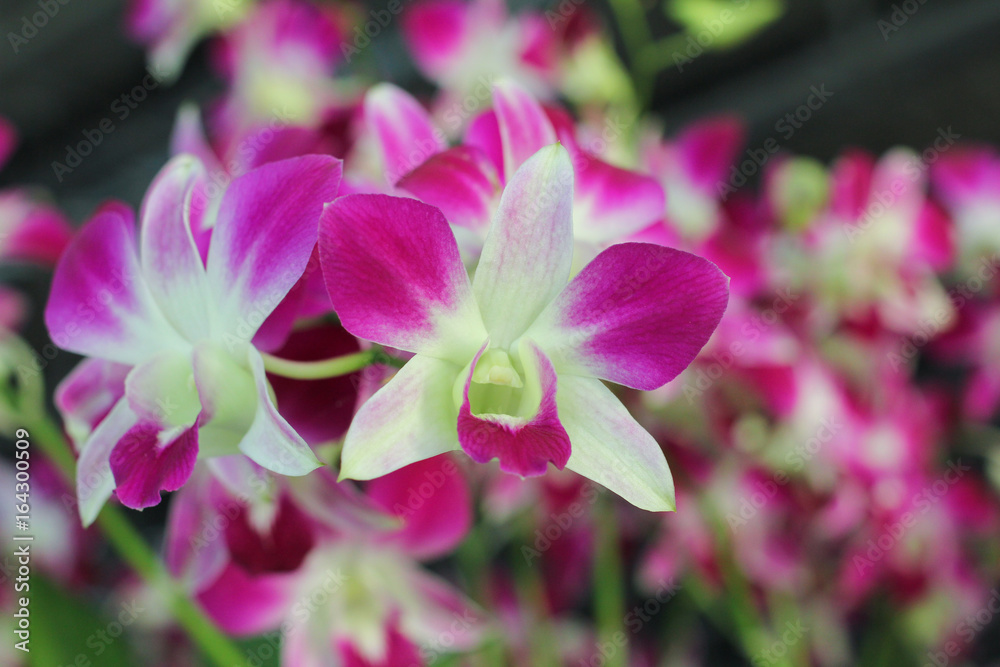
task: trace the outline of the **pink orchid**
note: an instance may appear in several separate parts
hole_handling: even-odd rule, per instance
[[[420,568],[418,561],[446,554],[465,536],[471,523],[471,498],[456,462],[443,457],[410,466],[367,485],[365,497],[359,497],[323,471],[270,491],[271,501],[235,496],[207,475],[183,489],[172,511],[168,543],[168,562],[178,574],[186,573],[203,607],[224,630],[237,635],[261,634],[279,630],[282,636],[282,663],[306,667],[335,667],[424,665],[429,655],[469,648],[478,643],[485,627],[482,613],[451,586]]]
[[[174,491],[184,484],[198,458],[244,454],[268,469],[284,474],[303,475],[320,465],[310,448],[277,412],[266,382],[262,358],[251,341],[265,319],[300,278],[316,245],[316,223],[323,205],[335,197],[340,176],[340,162],[330,157],[310,156],[264,165],[233,181],[223,197],[204,262],[198,251],[191,230],[192,198],[204,176],[204,167],[190,155],[172,159],[152,184],[141,209],[141,229],[137,244],[132,211],[117,202],[101,208],[72,242],[57,267],[45,318],[52,340],[65,349],[129,367],[124,394],[82,444],[77,479],[81,518],[89,525],[113,489],[124,504],[137,508],[158,504],[162,490]],[[103,391],[101,382],[95,382],[93,391]]]
[[[404,15],[403,34],[418,66],[425,75],[459,100],[484,81],[492,81],[499,77],[511,77],[541,97],[550,98],[557,74],[557,37],[540,14],[528,12],[510,18],[504,0],[424,0],[409,9]]]
[[[240,20],[254,0],[131,0],[126,20],[127,29],[131,37],[148,48],[148,57],[151,67],[166,78],[173,78],[179,75],[190,51],[199,39],[233,24]]]
[[[438,209],[414,200],[377,195],[348,195],[327,207],[321,220],[320,251],[324,274],[334,305],[346,329],[360,337],[417,354],[358,412],[344,443],[341,477],[370,479],[458,447],[479,463],[499,457],[500,469],[523,476],[543,474],[549,462],[569,468],[609,488],[643,509],[673,510],[673,486],[668,466],[657,442],[642,429],[599,378],[642,389],[655,389],[674,377],[692,360],[718,323],[727,302],[727,278],[709,262],[687,253],[649,244],[621,244],[605,250],[569,282],[573,253],[573,171],[567,150],[557,145],[542,149],[517,169],[506,184],[471,284],[446,219]]]
[[[640,148],[640,162],[644,169],[656,177],[666,192],[665,229],[661,230],[665,241],[680,240],[697,243],[712,235],[723,222],[726,215],[723,206],[736,186],[731,184],[739,151],[745,141],[745,128],[739,118],[723,116],[702,120],[687,127],[672,141],[662,141],[656,136],[646,140]]]
[[[574,236],[581,246],[576,269],[596,254],[596,250],[653,224],[663,214],[664,192],[653,177],[610,165],[577,144],[574,126],[565,111],[544,109],[526,89],[507,79],[493,86],[494,109],[477,117],[468,128],[464,145],[448,149],[444,131],[438,129],[420,104],[400,89],[383,84],[371,90],[365,101],[366,120],[376,135],[384,166],[395,189],[439,208],[453,227],[464,255],[475,258],[482,246],[504,185],[531,155],[560,139],[571,153],[574,172],[573,211]]]
[[[957,147],[941,155],[939,160],[931,166],[932,184],[954,220],[958,235],[963,271],[973,271],[978,269],[979,259],[1000,249],[995,230],[1000,223],[1000,159],[994,149],[986,147]]]
[[[330,8],[321,8],[304,0],[269,0],[256,6],[245,19],[228,31],[218,43],[214,60],[217,68],[230,83],[229,93],[220,110],[222,116],[237,127],[244,128],[276,118],[286,124],[313,126],[319,123],[327,109],[340,104],[343,97],[332,75],[339,56],[342,34],[337,14]]]
[[[0,259],[7,261],[24,261],[47,265],[54,265],[72,237],[72,229],[63,214],[56,208],[39,200],[30,193],[24,190],[15,189],[0,191]]]
[[[939,208],[925,197],[926,169],[915,153],[898,148],[877,161],[861,151],[848,152],[837,161],[830,174],[830,202],[803,235],[803,247],[791,269],[815,295],[831,323],[842,318],[852,321],[862,321],[873,315],[888,329],[902,333],[913,333],[928,319],[946,321],[953,317],[950,301],[935,273],[948,267],[954,257],[951,223]]]

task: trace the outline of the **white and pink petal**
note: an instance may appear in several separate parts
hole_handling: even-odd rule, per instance
[[[569,375],[560,375],[557,399],[561,421],[572,441],[572,453],[567,463],[567,468],[609,489],[641,509],[652,511],[673,511],[675,507],[674,487],[671,473],[662,450],[656,440],[639,425],[622,404],[600,380]]]
[[[140,363],[162,349],[184,343],[182,337],[163,315],[151,293],[141,270],[137,253],[133,215],[127,207],[118,203],[105,205],[79,233],[66,250],[56,269],[44,318],[51,338],[62,349],[129,365]]]
[[[340,477],[361,480],[374,479],[406,466],[458,448],[458,438],[456,429],[457,413],[453,398],[453,388],[461,369],[455,364],[424,355],[416,355],[383,387],[374,394],[359,410],[346,437],[342,453]]]
[[[264,165],[234,180],[224,194],[213,233],[207,261],[209,287],[217,307],[220,330],[249,340],[264,321],[301,277],[308,263],[317,239],[317,224],[324,205],[336,198],[341,176],[341,161],[327,156],[310,155]]]
[[[485,332],[453,234],[443,214],[436,208],[415,200],[381,195],[350,195],[340,198],[325,209],[320,224],[320,255],[326,284],[335,309],[345,328],[356,336],[400,349],[452,360],[464,366],[485,339]]]
[[[589,375],[639,389],[650,390],[660,387],[686,368],[705,344],[720,321],[728,301],[728,278],[711,262],[689,253],[651,244],[624,243],[606,249],[581,271],[532,326],[529,334],[551,358],[559,374]]]
[[[572,203],[573,197],[573,171],[568,152],[561,145],[551,145],[539,151],[520,167],[505,188],[488,234],[473,282],[473,289],[485,324],[494,346],[506,349],[524,332],[554,297],[562,291],[568,281],[573,257]]]

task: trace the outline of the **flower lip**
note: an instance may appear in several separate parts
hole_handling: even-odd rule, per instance
[[[490,348],[488,340],[455,384],[463,383],[458,418],[458,433],[460,446],[474,460],[482,464],[498,457],[501,470],[526,477],[544,474],[549,462],[562,469],[570,457],[570,440],[559,419],[556,403],[556,372],[543,352],[528,339],[522,339],[513,346],[513,355],[500,348]]]

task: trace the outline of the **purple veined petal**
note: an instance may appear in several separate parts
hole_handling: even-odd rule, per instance
[[[44,318],[51,338],[57,346],[77,353],[130,365],[140,363],[162,349],[183,343],[181,336],[164,317],[151,294],[142,273],[136,251],[134,220],[131,211],[122,204],[109,204],[100,209],[69,245],[56,269]]]
[[[138,418],[131,410],[126,399],[121,398],[93,432],[84,444],[77,464],[76,479],[76,488],[79,513],[84,527],[91,526],[104,504],[110,497],[115,487],[115,481],[110,465],[110,455],[116,445],[138,422]]]
[[[305,156],[264,165],[234,180],[224,194],[213,233],[207,263],[209,285],[218,308],[218,320],[222,333],[230,333],[249,341],[263,321],[278,305],[303,274],[316,242],[318,221],[324,205],[335,198],[340,182],[342,162],[326,156]]]
[[[582,270],[537,320],[528,333],[550,357],[561,377],[564,373],[597,377],[643,390],[651,390],[662,386],[687,367],[707,341],[719,323],[728,301],[728,278],[711,262],[686,252],[646,243],[624,243],[607,248]]]
[[[198,601],[208,614],[225,632],[239,636],[260,634],[279,627],[295,603],[296,585],[301,576],[297,572],[266,574],[253,577],[237,565],[230,564],[215,581],[198,595]]]
[[[542,149],[521,166],[505,188],[487,236],[472,286],[487,330],[496,348],[506,348],[523,333],[548,304],[565,286],[569,278],[573,254],[572,210],[573,190],[573,172],[568,152],[559,144]]]
[[[497,372],[483,367],[483,363],[491,363],[486,345],[474,359],[464,383],[463,401],[458,416],[458,437],[463,451],[478,463],[486,463],[497,457],[500,470],[525,477],[545,474],[549,461],[562,470],[570,456],[570,440],[560,421],[556,401],[557,378],[553,367],[542,351],[529,341],[523,340],[519,346],[524,373],[520,379],[510,366],[505,351]],[[505,393],[511,389],[510,377],[517,378],[522,386],[513,385],[516,398],[512,399]],[[493,375],[500,376],[500,381],[493,384]],[[470,391],[478,391],[481,395],[470,397]],[[491,409],[505,403],[495,414]],[[486,381],[477,384],[477,375]]]
[[[209,335],[211,329],[209,319],[213,308],[210,302],[206,273],[192,234],[190,215],[193,191],[205,178],[204,168],[194,156],[182,155],[172,159],[160,172],[154,180],[143,202],[140,215],[141,220],[140,253],[142,269],[154,298],[171,324],[189,340],[198,340]]]
[[[425,109],[407,92],[389,83],[380,83],[370,89],[365,96],[364,105],[365,120],[376,137],[387,182],[394,186],[400,178],[436,154],[446,149],[447,144],[443,133],[435,127]]]
[[[505,180],[510,181],[517,169],[527,160],[541,149],[556,142],[557,138],[554,127],[542,107],[528,91],[513,81],[504,80],[495,84],[493,91],[494,109],[497,117],[503,154]]]
[[[334,308],[346,329],[356,336],[396,348],[451,360],[462,366],[473,356],[486,335],[452,231],[440,210],[416,200],[382,195],[350,195],[339,199],[325,209],[320,224],[320,257],[326,283]]]
[[[124,506],[140,510],[160,503],[162,491],[177,491],[187,480],[193,471],[198,454],[198,429],[197,424],[166,429],[159,423],[148,421],[140,421],[125,433],[110,453],[109,464],[114,477],[116,494]]]
[[[402,178],[397,184],[398,188],[412,194],[422,201],[440,209],[450,224],[484,233],[496,208],[500,192],[499,178],[493,164],[483,152],[471,147],[459,146],[435,155]]]
[[[664,455],[657,441],[639,425],[615,396],[599,379],[560,374],[557,401],[561,420],[572,442],[572,452],[566,467],[616,493],[637,507],[650,511],[674,511],[675,497],[672,476]]]
[[[455,449],[459,446],[456,428],[457,412],[453,396],[453,388],[461,368],[455,364],[428,356],[416,355],[383,387],[376,392],[359,410],[346,436],[341,459],[340,478],[364,480],[376,478],[417,462]]]
[[[251,459],[264,468],[283,475],[297,476],[309,473],[322,465],[303,438],[297,433],[279,413],[270,395],[261,356],[256,350],[251,347],[247,349],[249,361],[257,391],[257,401],[256,412],[249,429],[240,442],[239,449]]]
[[[666,205],[666,198],[662,187],[657,180],[647,175],[616,167],[591,156],[578,153],[576,161],[578,166],[575,175],[575,192],[573,216],[575,235],[578,240],[594,243],[605,243],[621,240],[652,225],[662,218]]]
[[[152,422],[168,428],[193,424],[202,410],[193,374],[192,349],[175,348],[161,352],[148,361],[133,368],[125,379],[125,395],[133,412],[144,422]]]

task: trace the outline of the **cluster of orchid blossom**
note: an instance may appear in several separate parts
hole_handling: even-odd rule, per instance
[[[743,167],[744,127],[736,117],[715,117],[669,133],[633,107],[636,97],[599,21],[586,9],[511,12],[501,0],[418,0],[396,12],[410,57],[438,92],[424,99],[358,73],[380,39],[360,10],[299,0],[133,0],[128,23],[159,72],[176,77],[194,43],[210,35],[210,59],[227,88],[211,105],[181,107],[169,146],[173,156],[151,183],[137,213],[119,201],[102,205],[78,231],[35,191],[0,191],[0,258],[55,268],[44,320],[54,346],[86,357],[56,388],[54,401],[77,456],[74,490],[40,461],[39,511],[51,518],[37,544],[45,574],[75,589],[94,583],[99,544],[89,527],[110,500],[136,510],[167,504],[163,550],[167,570],[224,633],[266,639],[247,650],[247,664],[263,664],[265,649],[291,667],[529,664],[649,666],[707,660],[705,635],[661,612],[678,590],[753,664],[836,665],[856,663],[858,628],[890,634],[918,659],[952,642],[968,652],[1000,575],[1000,451],[990,442],[1000,397],[1000,155],[990,148],[947,143],[925,151],[845,152],[830,165],[781,153],[764,166],[759,186],[736,188],[731,175]],[[25,394],[38,370],[17,335],[31,309],[26,298],[0,286],[0,342]],[[161,614],[151,614],[135,629],[163,652],[154,665],[189,665],[195,650]],[[129,576],[114,576],[116,599],[153,594]],[[603,579],[627,580],[629,600],[608,600]],[[14,130],[0,124],[0,160],[12,151]],[[15,429],[18,417],[3,407],[0,428]]]

